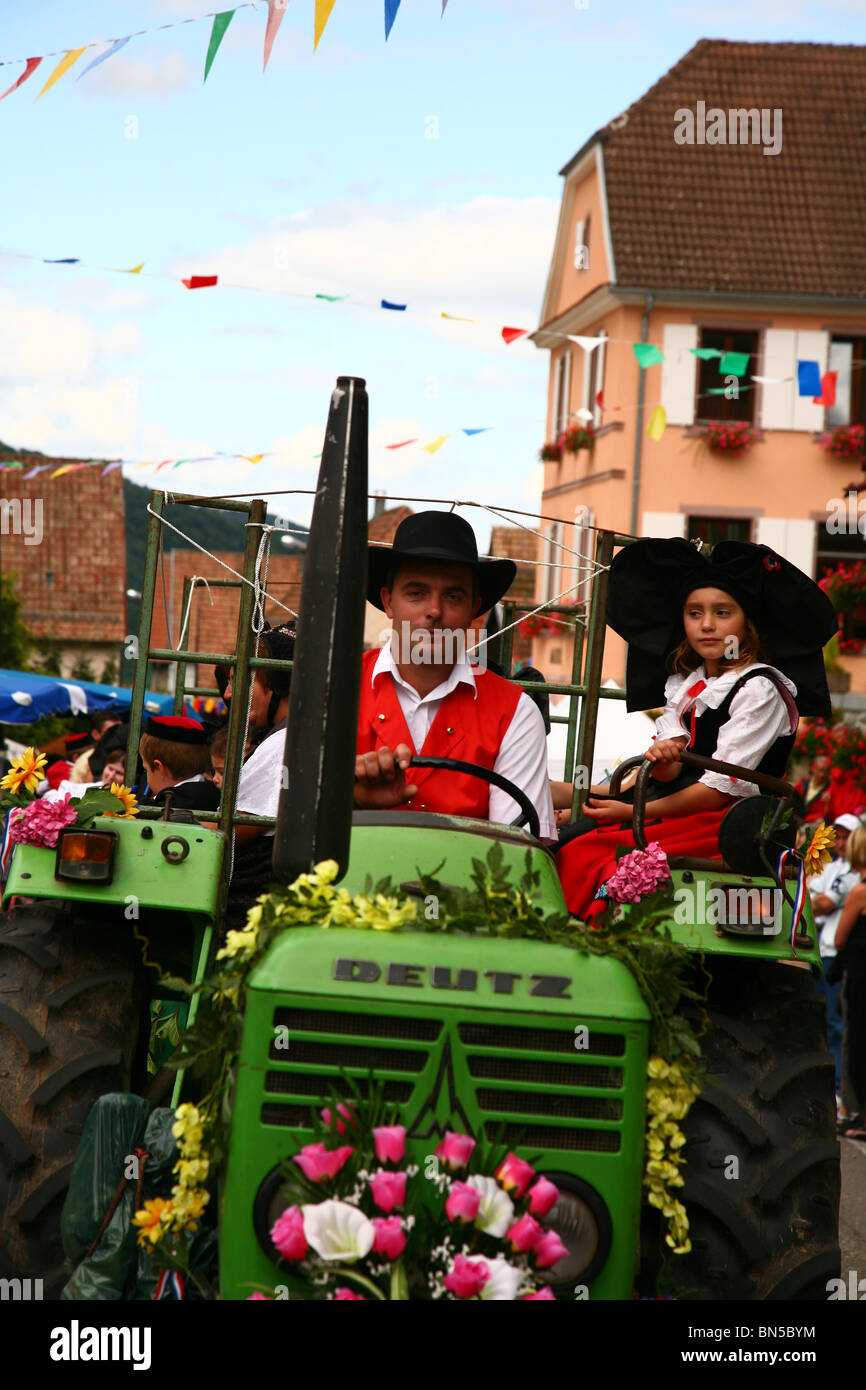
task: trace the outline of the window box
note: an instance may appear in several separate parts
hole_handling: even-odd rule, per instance
[[[711,422],[699,429],[699,435],[712,452],[738,457],[751,448],[758,439],[758,434],[749,422],[724,420]]]
[[[862,463],[866,454],[866,430],[862,424],[838,425],[832,432],[819,436],[819,441],[825,450],[838,458],[845,459],[854,459]]]

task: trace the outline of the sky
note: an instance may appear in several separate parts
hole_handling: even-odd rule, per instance
[[[338,374],[364,377],[370,397],[370,489],[390,496],[482,501],[494,507],[539,510],[549,355],[524,340],[505,346],[501,326],[534,328],[539,320],[561,194],[559,170],[592,134],[630,105],[702,37],[763,41],[866,42],[863,0],[732,0],[725,4],[676,0],[448,0],[403,0],[389,39],[384,39],[383,0],[337,0],[318,49],[313,51],[313,0],[289,0],[266,73],[261,72],[267,5],[240,8],[203,84],[210,18],[133,38],[120,53],[78,81],[93,48],[41,99],[38,94],[64,50],[205,14],[196,0],[2,0],[0,92],[20,76],[26,56],[58,53],[0,105],[0,144],[5,181],[0,250],[0,435],[5,444],[73,458],[121,458],[134,481],[207,495],[247,493],[268,497],[280,516],[308,521],[331,389]],[[156,462],[216,454],[268,455],[256,464],[233,458],[155,471]],[[191,275],[219,274],[218,288],[187,291],[179,281]],[[385,445],[417,437],[421,444],[450,435],[432,456],[417,444],[390,451]],[[483,548],[495,517],[471,514]],[[381,298],[410,306],[405,314],[381,310]],[[45,265],[43,259],[75,256],[80,265]],[[318,293],[349,296],[338,304],[306,297]],[[475,320],[472,324],[444,321],[442,311]],[[140,275],[117,273],[144,262]]]

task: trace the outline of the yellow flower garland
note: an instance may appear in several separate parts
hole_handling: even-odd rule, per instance
[[[667,1063],[662,1057],[654,1056],[648,1062],[646,1157],[643,1182],[648,1194],[648,1202],[660,1211],[668,1226],[665,1240],[675,1254],[688,1254],[691,1250],[688,1215],[684,1204],[675,1197],[671,1189],[683,1187],[684,1180],[679,1166],[684,1162],[683,1147],[687,1140],[677,1122],[685,1117],[701,1089],[686,1077],[680,1065]]]

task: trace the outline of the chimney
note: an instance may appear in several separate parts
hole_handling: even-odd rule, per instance
[[[385,492],[377,491],[373,493],[374,502],[373,515],[372,520],[377,520],[384,512],[386,499]]]

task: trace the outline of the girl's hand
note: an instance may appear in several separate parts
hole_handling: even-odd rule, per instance
[[[654,741],[644,755],[645,759],[654,762],[668,762],[679,761],[682,750],[686,747],[688,740],[685,736],[679,737],[660,739]]]
[[[604,827],[632,821],[633,807],[626,802],[618,801],[605,801],[596,803],[595,798],[588,797],[584,805],[582,813],[594,820],[597,826]]]

